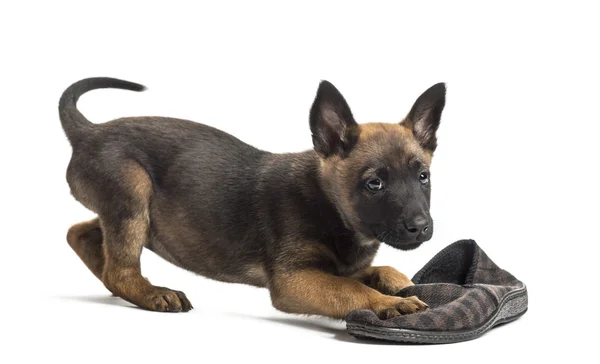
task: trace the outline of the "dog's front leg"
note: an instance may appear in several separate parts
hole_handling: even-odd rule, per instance
[[[380,292],[387,295],[394,295],[402,289],[406,287],[414,285],[412,281],[404,274],[392,267],[388,266],[379,266],[377,267],[368,267],[359,271],[351,276],[351,277]]]
[[[366,309],[374,311],[379,317],[385,319],[404,314],[412,313],[425,310],[427,305],[414,296],[406,298],[385,295],[374,289],[367,286],[353,278],[336,276],[315,269],[304,269],[275,275],[271,281],[270,292],[274,307],[282,311],[291,313],[320,315],[335,318],[342,319],[351,311],[357,309]]]

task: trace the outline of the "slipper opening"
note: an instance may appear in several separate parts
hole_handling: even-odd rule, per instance
[[[466,240],[450,245],[433,259],[412,279],[415,284],[442,283],[451,283],[460,285],[469,284],[472,280],[474,271],[476,267],[477,255],[477,245],[472,240]]]

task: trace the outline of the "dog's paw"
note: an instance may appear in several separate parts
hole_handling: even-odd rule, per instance
[[[380,267],[374,267],[373,272],[368,281],[368,285],[384,294],[390,295],[394,295],[402,289],[406,287],[414,285],[414,283],[404,274],[392,267],[388,266],[382,266]]]
[[[420,312],[424,311],[428,308],[427,304],[421,301],[415,296],[407,297],[407,298],[388,296],[383,296],[383,298],[372,304],[372,309],[380,319],[389,319],[397,316]]]
[[[153,287],[143,298],[143,303],[139,304],[142,307],[153,311],[166,312],[186,312],[192,309],[193,307],[184,293],[180,291],[176,291],[162,287]]]

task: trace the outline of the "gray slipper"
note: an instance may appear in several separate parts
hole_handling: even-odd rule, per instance
[[[371,310],[356,310],[349,313],[346,318],[348,332],[358,338],[372,338],[393,341],[416,343],[450,343],[471,340],[477,338],[495,326],[515,320],[526,312],[528,302],[526,286],[509,273],[497,266],[473,240],[462,240],[452,244],[441,251],[418,272],[412,280],[415,285],[402,289],[397,295],[407,297],[415,295],[430,306],[427,311],[408,315],[399,316],[386,320],[379,319]]]

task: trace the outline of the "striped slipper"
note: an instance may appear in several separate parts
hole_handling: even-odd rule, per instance
[[[356,310],[349,313],[346,318],[348,332],[358,338],[371,338],[401,342],[434,344],[459,342],[475,339],[497,325],[515,320],[526,312],[528,302],[526,286],[505,270],[499,268],[473,240],[461,240],[445,248],[423,267],[412,279],[415,285],[402,289],[397,295],[407,297],[415,295],[430,306],[427,311],[408,315],[399,316],[386,320],[379,319],[371,310]]]

